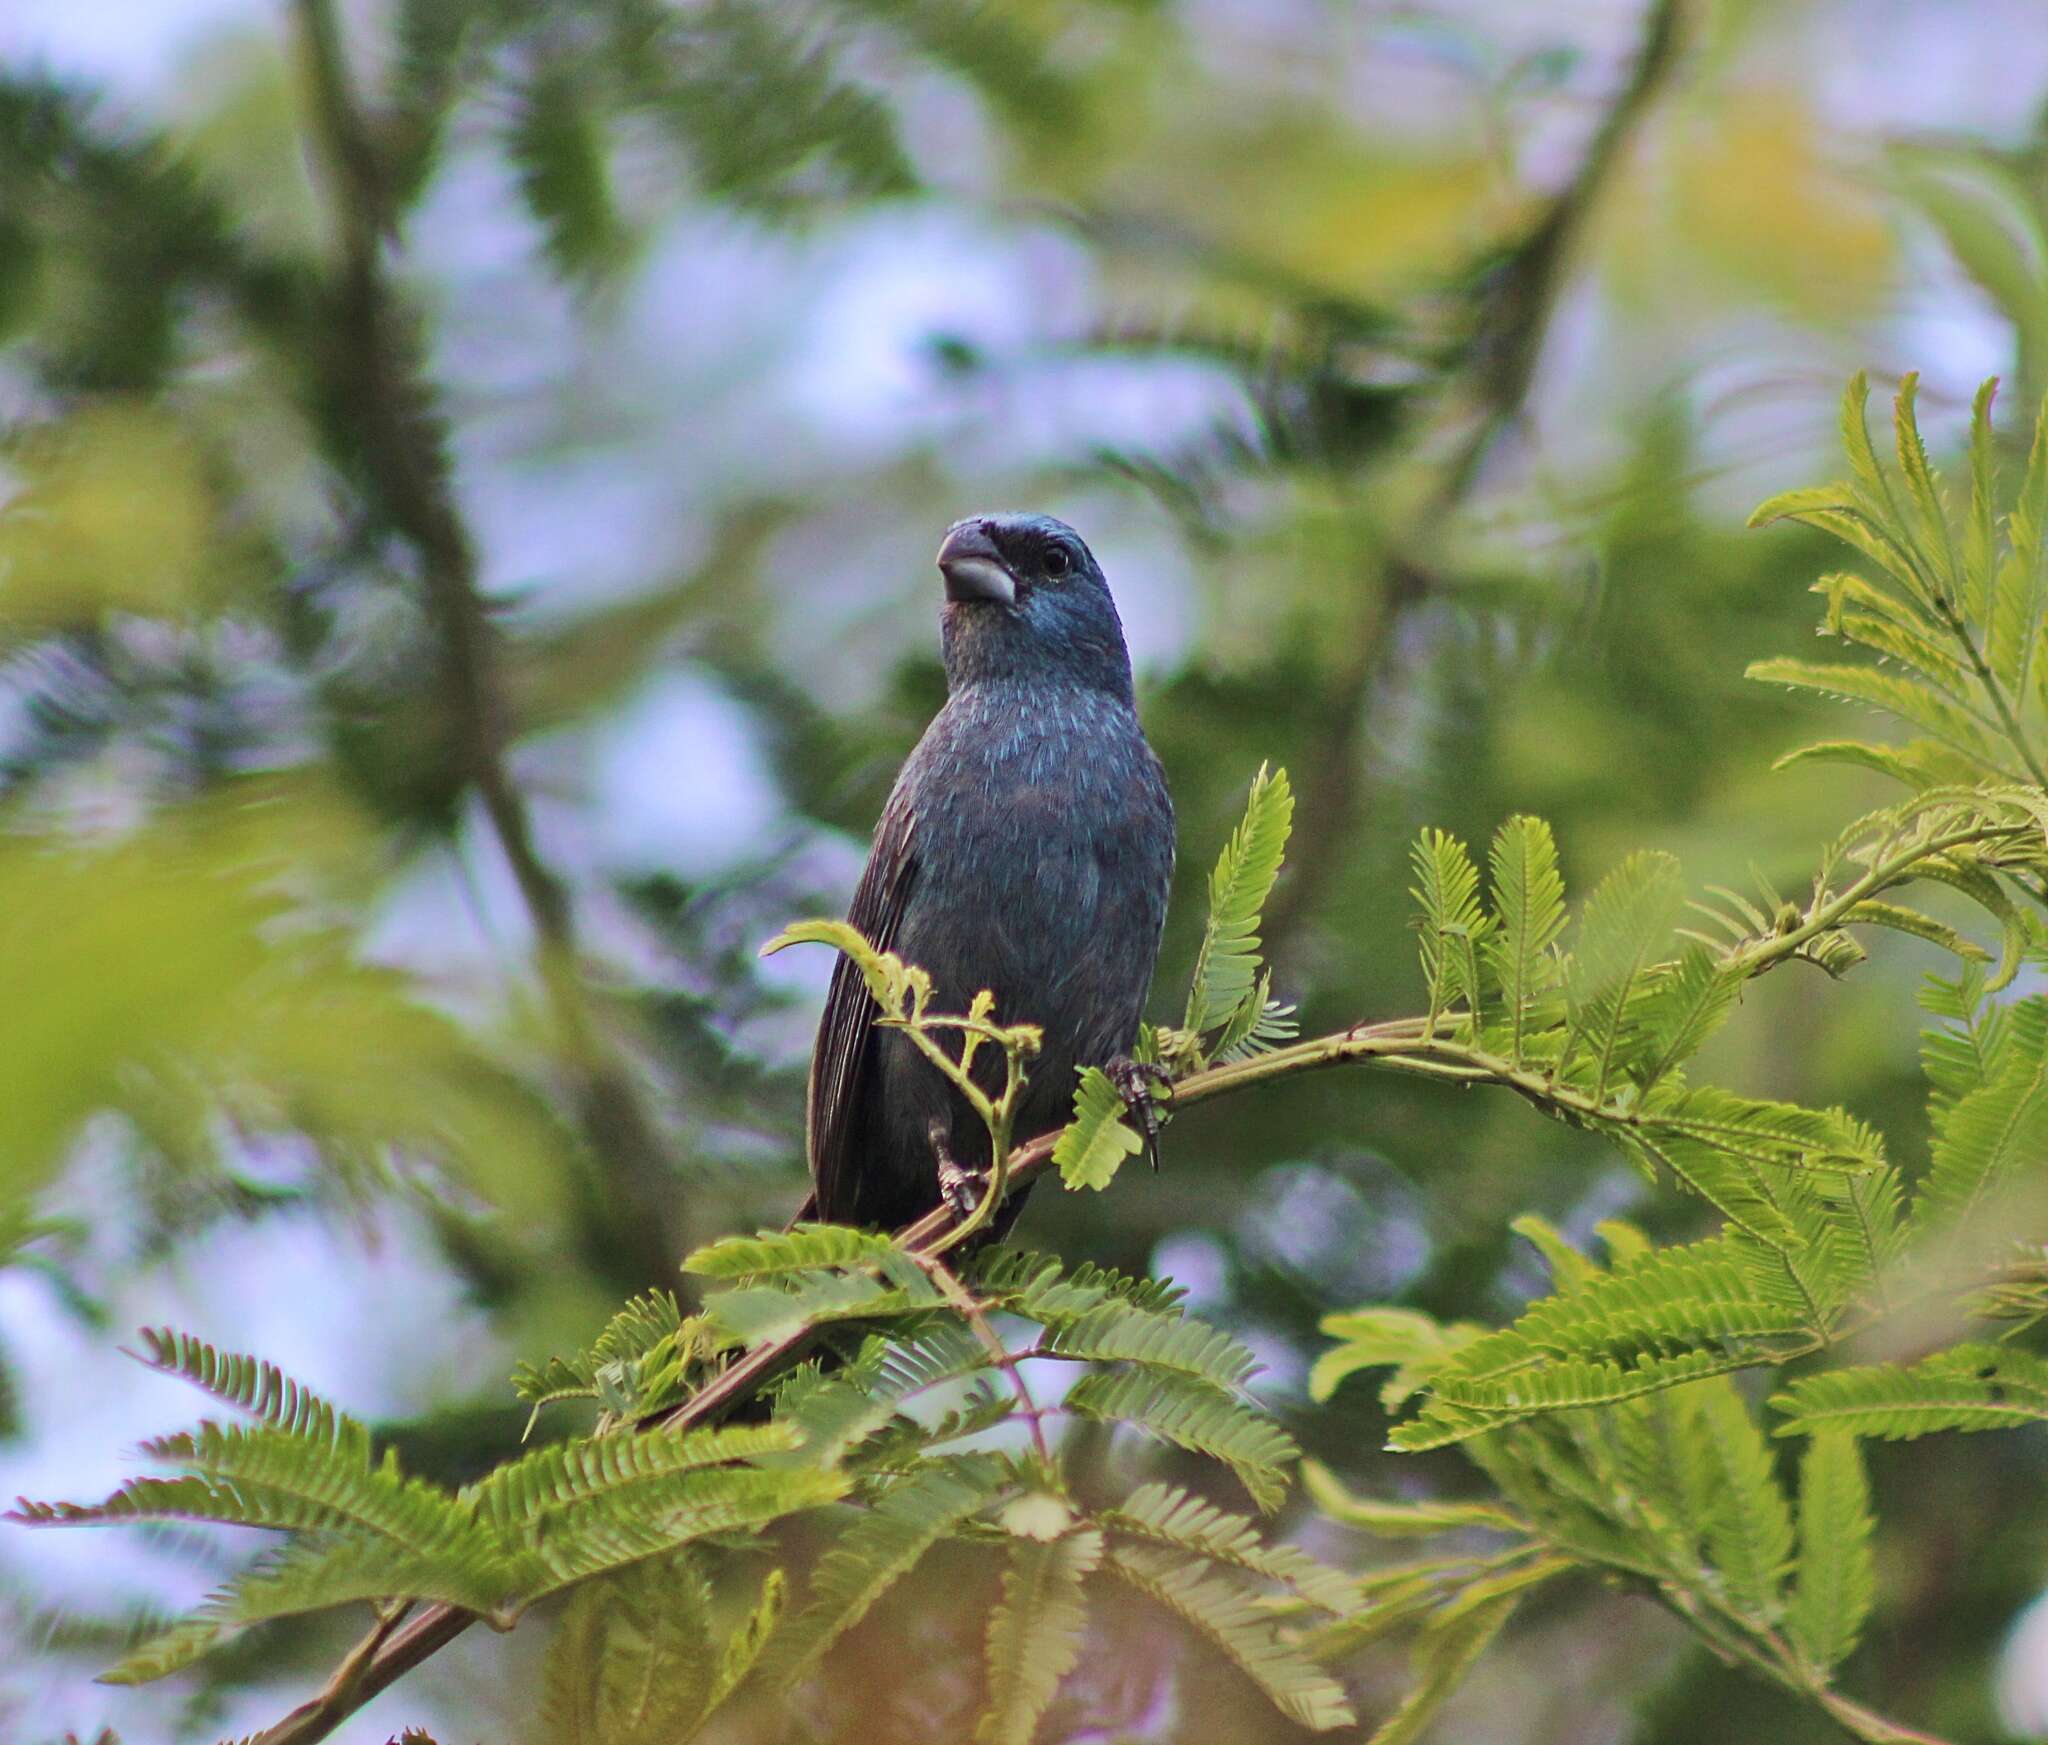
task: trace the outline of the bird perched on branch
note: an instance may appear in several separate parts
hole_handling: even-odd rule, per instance
[[[979,989],[993,990],[998,1021],[1041,1025],[1044,1039],[1013,1128],[1019,1141],[1062,1126],[1071,1113],[1076,1067],[1103,1065],[1155,1133],[1154,1102],[1129,1056],[1156,961],[1175,851],[1173,810],[1162,772],[1137,720],[1130,664],[1119,617],[1098,562],[1074,529],[1046,515],[999,514],[962,519],[949,530],[936,558],[945,586],[942,642],[949,697],[902,769],[882,814],[848,920],[875,945],[931,972],[935,1010],[964,1012]],[[903,1035],[873,1023],[878,1011],[852,961],[837,964],[813,1054],[806,1112],[813,1194],[799,1217],[896,1229],[958,1195],[961,1176],[987,1162],[988,1132],[966,1101]],[[1000,1087],[1000,1051],[984,1050],[983,1061]],[[1021,1206],[1021,1194],[1002,1210],[1001,1229]]]

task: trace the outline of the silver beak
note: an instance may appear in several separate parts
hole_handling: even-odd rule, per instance
[[[950,529],[938,553],[937,563],[943,577],[947,599],[957,602],[989,602],[1007,606],[1015,604],[1016,588],[1014,577],[1003,562],[987,532],[983,522],[968,519]]]

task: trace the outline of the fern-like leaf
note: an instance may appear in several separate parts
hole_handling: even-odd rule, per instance
[[[787,1231],[762,1231],[751,1237],[729,1236],[692,1252],[682,1263],[683,1272],[704,1278],[752,1282],[812,1270],[855,1267],[880,1261],[898,1252],[896,1244],[886,1235],[842,1225],[803,1223]]]
[[[1997,1077],[1959,1096],[1940,1116],[1930,1168],[1915,1195],[1911,1224],[1914,1239],[1922,1242],[1937,1234],[1947,1240],[2002,1241],[2007,1233],[2002,1227],[1986,1232],[1987,1213],[2023,1166],[2036,1163],[2048,1146],[2048,1000],[2037,996],[2011,1007],[2002,1030]]]
[[[1067,1189],[1090,1188],[1100,1190],[1107,1187],[1125,1158],[1142,1150],[1142,1140],[1123,1121],[1124,1105],[1117,1088],[1100,1068],[1091,1066],[1082,1071],[1074,1095],[1074,1116],[1056,1141],[1052,1159]]]
[[[1788,1621],[1793,1638],[1810,1664],[1824,1673],[1854,1651],[1873,1603],[1875,1587],[1871,1542],[1874,1526],[1867,1479],[1857,1438],[1839,1431],[1822,1431],[1811,1438],[1802,1461],[1799,1509],[1799,1557]]]
[[[1353,1582],[1293,1546],[1266,1543],[1253,1519],[1222,1510],[1178,1487],[1155,1483],[1141,1486],[1101,1517],[1102,1524],[1114,1531],[1190,1551],[1284,1585],[1310,1604],[1332,1612],[1344,1612],[1357,1600]],[[1334,1486],[1327,1471],[1310,1462],[1310,1468]]]
[[[1112,1301],[1050,1329],[1043,1349],[1050,1355],[1106,1362],[1134,1362],[1150,1372],[1173,1372],[1225,1392],[1242,1388],[1259,1367],[1249,1350],[1232,1335],[1191,1318],[1153,1313]]]
[[[224,1352],[187,1334],[167,1327],[141,1330],[144,1347],[137,1359],[161,1373],[176,1375],[215,1398],[288,1434],[332,1441],[343,1418],[334,1407],[274,1365],[252,1356]]]
[[[986,1640],[988,1704],[975,1734],[982,1745],[1029,1745],[1040,1719],[1064,1677],[1078,1660],[1086,1611],[1082,1582],[1100,1563],[1104,1540],[1097,1529],[1083,1528],[1046,1542],[1024,1536],[1011,1540],[1000,1602],[990,1616]]]
[[[1505,1005],[1511,1065],[1522,1065],[1525,1028],[1532,1023],[1536,1001],[1557,979],[1555,947],[1566,923],[1564,887],[1558,871],[1556,847],[1549,825],[1540,818],[1524,815],[1509,819],[1496,834],[1490,854],[1494,922],[1485,942],[1486,958]]]
[[[859,1622],[894,1584],[911,1571],[930,1549],[981,1509],[1006,1484],[1007,1468],[990,1456],[974,1455],[932,1460],[919,1472],[888,1489],[865,1515],[844,1531],[819,1563],[811,1579],[809,1604],[785,1622],[764,1650],[761,1662],[763,1675],[787,1684],[800,1680],[842,1634]]]
[[[1282,1712],[1310,1730],[1325,1731],[1354,1724],[1355,1716],[1339,1684],[1296,1647],[1285,1641],[1251,1594],[1205,1560],[1154,1547],[1117,1545],[1106,1554],[1105,1568],[1203,1634],[1255,1682]]]
[[[1173,1373],[1136,1369],[1086,1375],[1067,1392],[1065,1408],[1084,1417],[1129,1425],[1160,1439],[1227,1464],[1261,1510],[1271,1513],[1285,1497],[1288,1472],[1300,1452],[1291,1437],[1268,1416],[1248,1407],[1235,1398]]]
[[[1420,952],[1429,1005],[1426,1030],[1433,1034],[1441,1016],[1460,1000],[1470,1014],[1477,1015],[1481,999],[1480,951],[1491,924],[1480,903],[1478,874],[1463,843],[1441,830],[1424,830],[1410,854],[1417,883],[1410,889],[1419,906]]]
[[[1197,954],[1185,1020],[1185,1030],[1197,1038],[1226,1020],[1253,994],[1257,977],[1260,917],[1280,869],[1292,823],[1293,799],[1285,771],[1262,767],[1252,783],[1243,819],[1222,852],[1209,881],[1209,919]]]
[[[1702,1387],[1699,1398],[1707,1440],[1705,1450],[1714,1478],[1713,1501],[1706,1532],[1707,1549],[1731,1603],[1750,1618],[1767,1627],[1781,1615],[1783,1579],[1793,1557],[1793,1525],[1785,1494],[1777,1478],[1770,1448],[1733,1385],[1722,1378]]]
[[[710,1707],[713,1661],[710,1590],[701,1569],[685,1555],[650,1561],[608,1580],[586,1584],[572,1599],[557,1630],[546,1662],[542,1717],[547,1737],[561,1745],[673,1745],[694,1735]]]
[[[1573,1042],[1591,1062],[1594,1097],[1601,1098],[1615,1066],[1629,1007],[1646,973],[1672,935],[1684,897],[1677,862],[1667,855],[1638,853],[1629,857],[1600,883],[1586,903],[1567,985],[1570,1033],[1566,1054],[1569,1059]]]
[[[1495,1504],[1424,1501],[1395,1503],[1362,1496],[1348,1489],[1318,1460],[1305,1460],[1302,1469],[1304,1486],[1321,1511],[1332,1519],[1376,1537],[1393,1538],[1421,1537],[1475,1528],[1503,1532],[1524,1532],[1527,1525],[1509,1510]]]
[[[1459,1610],[1425,1634],[1415,1656],[1416,1682],[1402,1702],[1373,1733],[1368,1745],[1410,1745],[1420,1737],[1506,1624],[1519,1603],[1519,1595],[1507,1595]]]
[[[1816,1434],[1831,1430],[1877,1439],[1904,1440],[1944,1430],[1971,1431],[1998,1429],[2048,1419],[2048,1361],[2009,1346],[1965,1343],[1909,1366],[1885,1364],[1844,1368],[1798,1379],[1770,1402],[1783,1419],[1776,1434]]]

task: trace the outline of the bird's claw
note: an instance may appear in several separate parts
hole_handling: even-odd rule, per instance
[[[955,1160],[940,1133],[936,1131],[931,1134],[938,1184],[943,1200],[953,1213],[956,1222],[964,1222],[976,1210],[988,1185],[987,1175],[964,1167]]]
[[[1142,1061],[1121,1054],[1107,1065],[1105,1072],[1140,1130],[1147,1161],[1155,1172],[1159,1169],[1159,1137],[1165,1117],[1161,1099],[1171,1100],[1172,1075],[1156,1062]]]

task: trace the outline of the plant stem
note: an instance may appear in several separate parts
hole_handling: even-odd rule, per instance
[[[1174,1083],[1175,1110],[1308,1072],[1355,1064],[1463,1083],[1492,1083],[1589,1126],[1641,1126],[1641,1111],[1605,1105],[1585,1093],[1432,1030],[1425,1016],[1364,1024],[1250,1057],[1218,1064]],[[324,1692],[258,1737],[253,1745],[313,1745],[372,1697],[456,1638],[474,1622],[474,1615],[437,1604],[372,1651],[345,1690]],[[1839,893],[1814,901],[1799,926],[1731,947],[1725,958],[1750,980],[1789,960],[1807,940],[1841,923],[1856,903],[1910,876],[1914,865],[1954,848],[2015,834],[2027,827],[1979,823],[1940,833],[1892,852]],[[812,1335],[801,1331],[758,1347],[740,1358],[690,1399],[648,1420],[650,1425],[673,1428],[718,1419],[803,1355]],[[1058,1133],[1046,1133],[1010,1150],[1000,1182],[1002,1193],[983,1196],[989,1208],[1048,1169]],[[897,1243],[914,1256],[936,1256],[962,1226],[943,1204],[897,1233]],[[1728,1368],[1783,1361],[1822,1347],[1819,1340],[1793,1351],[1749,1355]],[[1829,1707],[1839,1721],[1853,1705],[1837,1698]],[[1930,1737],[1901,1730],[1895,1736],[1910,1743]]]
[[[349,430],[348,462],[361,471],[377,509],[416,557],[425,604],[437,635],[441,699],[450,714],[459,772],[476,794],[534,929],[534,963],[597,1175],[594,1199],[604,1216],[589,1245],[631,1289],[667,1280],[682,1245],[670,1170],[632,1071],[601,1030],[584,989],[571,891],[538,850],[528,809],[510,770],[511,716],[500,676],[498,638],[480,589],[475,546],[449,486],[449,464],[413,321],[388,283],[383,254],[399,217],[382,149],[353,88],[332,0],[292,0],[296,33],[314,104],[314,129],[340,233],[341,260],[332,290],[334,342],[322,359],[327,391]]]
[[[1939,615],[1968,657],[1973,671],[1995,708],[2008,740],[2019,754],[2036,786],[2048,789],[2048,772],[2038,757],[2003,688],[1967,627],[1946,595],[1938,594],[1936,598]]]

